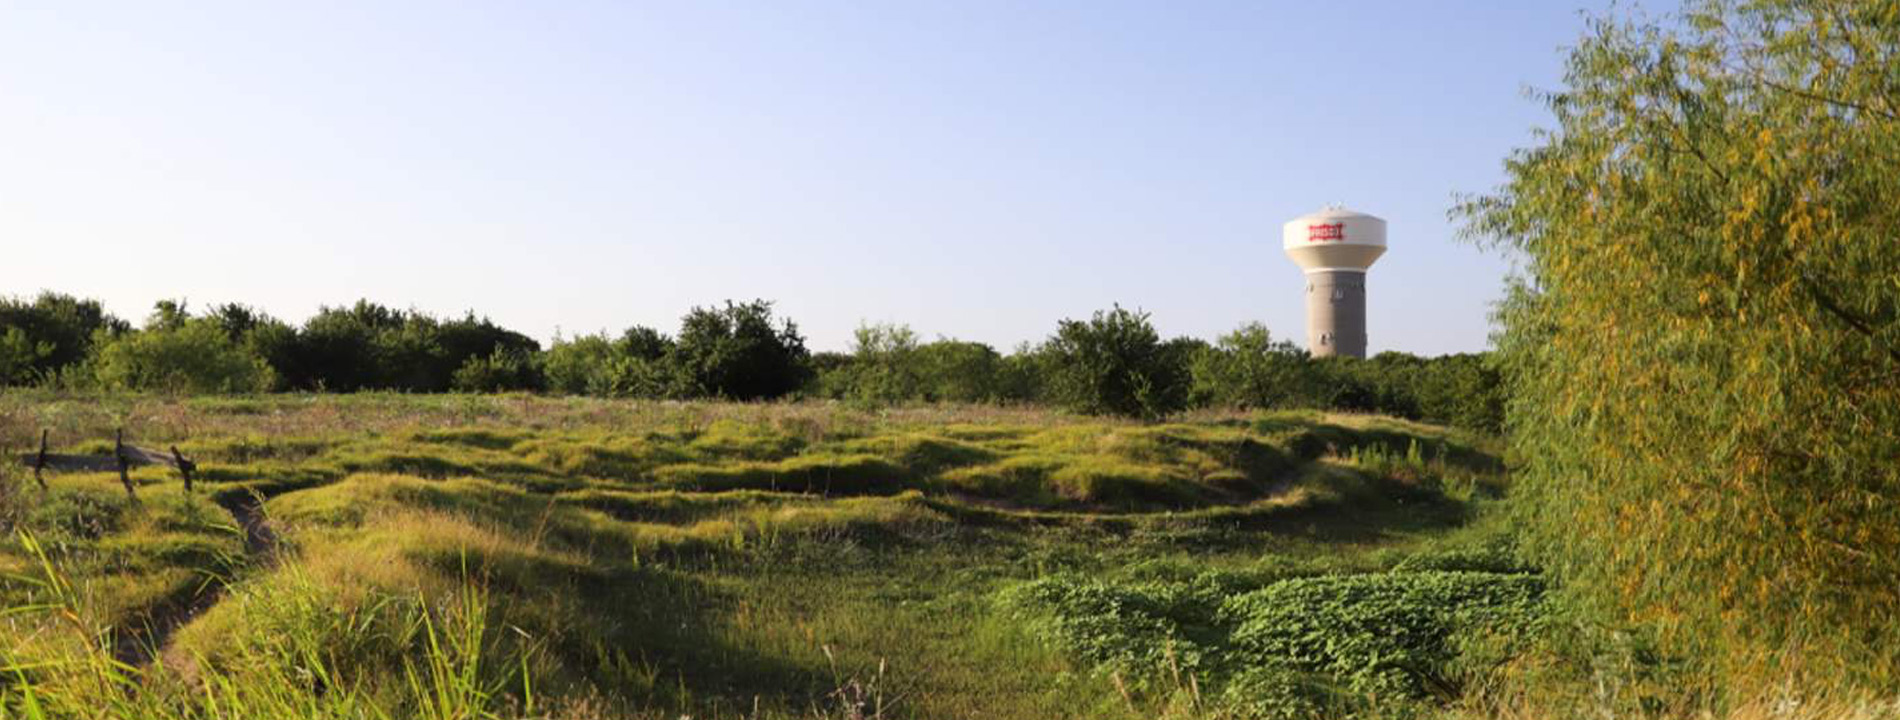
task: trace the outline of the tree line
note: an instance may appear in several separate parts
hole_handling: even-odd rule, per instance
[[[1255,322],[1214,340],[1160,337],[1146,313],[1118,307],[1062,322],[1046,340],[1004,352],[982,343],[943,338],[925,341],[906,325],[876,324],[860,327],[849,352],[810,352],[795,322],[777,315],[769,301],[733,302],[691,309],[673,336],[649,327],[557,338],[551,346],[472,314],[446,319],[369,302],[324,308],[297,327],[241,304],[214,305],[194,314],[182,301],[160,301],[140,328],[112,315],[97,301],[48,292],[33,299],[0,299],[0,385],[192,393],[245,393],[279,391],[528,392],[634,398],[764,400],[792,397],[826,398],[870,405],[914,403],[1049,403],[1085,413],[1154,419],[1200,407],[1335,409],[1374,412],[1494,431],[1502,421],[1502,397],[1497,374],[1479,353],[1427,358],[1388,352],[1369,359],[1316,358]]]

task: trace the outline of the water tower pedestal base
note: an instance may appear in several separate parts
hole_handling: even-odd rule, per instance
[[[1329,270],[1310,270],[1306,273],[1307,337],[1310,354],[1316,356],[1340,355],[1364,358],[1367,350],[1365,272],[1361,270]]]

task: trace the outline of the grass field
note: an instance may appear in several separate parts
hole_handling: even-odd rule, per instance
[[[198,491],[188,496],[171,468],[137,468],[135,503],[111,473],[52,474],[46,491],[15,469],[7,480],[0,562],[7,613],[3,713],[32,717],[967,717],[1006,718],[1269,717],[1361,713],[1403,716],[1459,706],[1541,617],[1542,581],[1515,563],[1492,506],[1506,489],[1493,442],[1434,427],[1364,416],[1207,414],[1151,426],[1008,408],[955,407],[876,411],[810,404],[635,403],[505,396],[310,396],[178,400],[21,394],[0,396],[0,444],[21,451],[48,427],[57,452],[109,452],[112,429],[125,426],[130,443],[178,447],[201,465]]]

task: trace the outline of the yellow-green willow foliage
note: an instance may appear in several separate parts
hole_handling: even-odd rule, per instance
[[[1794,676],[1890,690],[1900,679],[1900,324],[1900,2],[1693,1],[1684,21],[1671,29],[1598,21],[1569,58],[1566,89],[1545,96],[1557,125],[1507,161],[1507,184],[1458,208],[1470,235],[1520,257],[1524,276],[1500,310],[1500,347],[1514,392],[1508,419],[1530,508],[1530,545],[1579,596],[1662,633],[1666,640],[1735,680]]]

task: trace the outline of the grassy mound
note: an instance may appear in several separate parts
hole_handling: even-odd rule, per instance
[[[1187,707],[1192,717],[1332,706],[1369,692],[1424,708],[1456,697],[1443,680],[1473,633],[1508,633],[1535,614],[1536,580],[1464,528],[1502,488],[1485,440],[1400,421],[1307,414],[1202,418],[1145,426],[1024,411],[952,408],[879,414],[828,406],[663,405],[521,399],[365,396],[176,402],[130,398],[35,401],[4,410],[57,428],[55,438],[95,435],[124,417],[178,417],[176,436],[153,430],[142,441],[177,445],[201,464],[202,492],[188,496],[165,468],[140,468],[136,503],[108,475],[59,475],[45,492],[17,476],[6,481],[0,596],[9,608],[0,713],[124,717],[1146,717]],[[121,665],[114,648],[146,647]],[[1367,629],[1384,622],[1404,625],[1399,635]],[[275,541],[262,549],[245,537],[262,531]],[[244,523],[228,508],[256,506]]]

